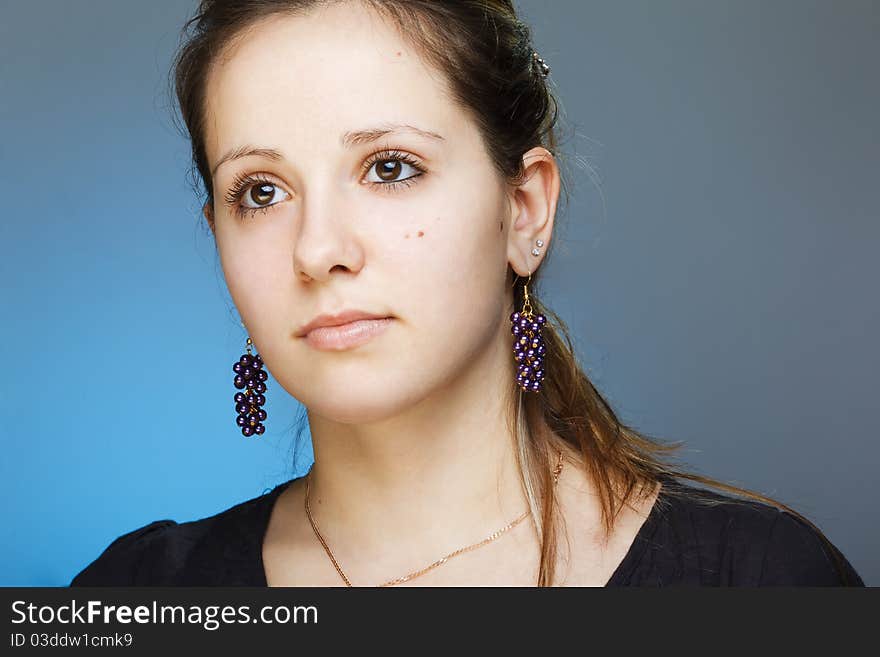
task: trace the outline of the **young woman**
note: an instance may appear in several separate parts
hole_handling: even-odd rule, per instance
[[[864,585],[847,560],[807,518],[769,498],[676,469],[664,457],[678,446],[663,445],[622,424],[579,367],[563,323],[540,303],[534,292],[551,243],[561,181],[556,149],[556,103],[548,85],[549,68],[532,46],[529,30],[506,0],[348,0],[202,0],[174,66],[175,90],[207,197],[203,212],[216,241],[229,291],[249,333],[248,352],[236,366],[239,425],[246,436],[263,434],[265,370],[307,409],[316,462],[308,474],[212,517],[190,522],[157,521],[120,537],[73,580],[74,585],[418,585],[609,586],[640,585]],[[685,479],[727,490],[726,494],[696,488]]]

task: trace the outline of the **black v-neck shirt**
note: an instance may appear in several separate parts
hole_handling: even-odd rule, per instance
[[[654,506],[639,530],[631,546],[605,586],[865,586],[861,578],[836,546],[824,543],[815,530],[795,516],[771,506],[687,485],[680,481],[666,478]],[[207,518],[179,523],[172,520],[157,520],[116,538],[95,560],[74,577],[70,586],[267,586],[261,548],[276,499],[296,479],[292,479],[263,494]],[[706,504],[698,499],[708,499],[715,504]]]

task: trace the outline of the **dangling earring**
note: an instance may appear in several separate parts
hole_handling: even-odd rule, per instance
[[[531,307],[528,291],[528,286],[531,276],[529,271],[529,276],[524,288],[524,302],[522,310],[511,314],[510,319],[512,324],[511,332],[515,337],[513,348],[515,355],[515,359],[519,364],[516,379],[519,386],[525,391],[540,392],[545,375],[543,366],[546,349],[541,332],[542,328],[546,323],[546,317],[542,314],[534,314]],[[539,249],[535,248],[530,252],[535,256],[540,254]],[[536,246],[543,246],[543,240],[536,240]]]
[[[236,393],[234,397],[236,404],[235,409],[238,414],[236,422],[244,436],[248,437],[254,434],[261,435],[265,432],[265,426],[261,423],[267,418],[267,413],[262,407],[266,400],[264,394],[267,388],[265,381],[268,379],[268,374],[263,368],[263,361],[260,355],[251,355],[252,340],[248,336],[246,347],[247,353],[242,355],[232,368],[236,375],[233,382],[236,389],[245,391]]]

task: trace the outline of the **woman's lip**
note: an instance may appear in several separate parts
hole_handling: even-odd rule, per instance
[[[359,346],[368,342],[375,337],[386,330],[394,319],[390,317],[371,319],[362,319],[336,326],[317,327],[304,336],[305,341],[312,347],[320,350],[339,351]]]

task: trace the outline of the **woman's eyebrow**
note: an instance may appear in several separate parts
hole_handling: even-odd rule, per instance
[[[396,133],[409,132],[436,141],[443,141],[444,137],[432,131],[426,130],[407,124],[383,124],[379,126],[344,132],[340,139],[341,145],[348,148],[357,145],[373,142],[385,136]],[[222,156],[212,170],[212,176],[216,176],[217,171],[221,165],[227,162],[250,156],[258,156],[274,161],[284,160],[283,154],[278,149],[245,145],[230,150]]]
[[[244,145],[230,150],[217,162],[212,171],[212,177],[215,177],[218,169],[224,163],[245,157],[252,156],[259,156],[274,161],[278,161],[283,159],[282,153],[276,149],[256,147],[248,145]]]
[[[370,128],[347,132],[342,135],[340,142],[343,146],[348,147],[372,142],[390,134],[402,132],[410,132],[429,139],[441,141],[445,139],[440,135],[434,132],[426,130],[407,124],[382,124],[382,125]]]

